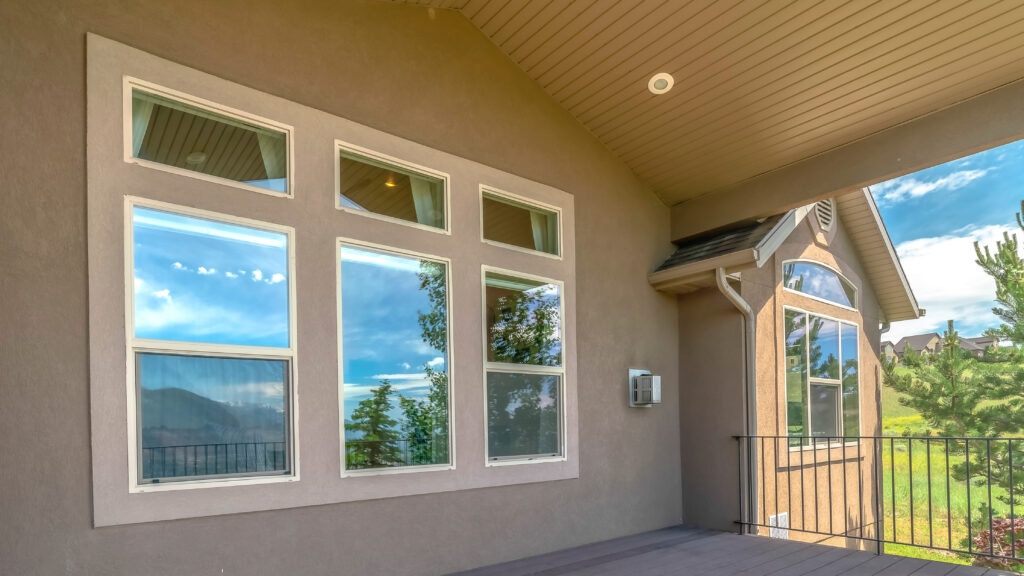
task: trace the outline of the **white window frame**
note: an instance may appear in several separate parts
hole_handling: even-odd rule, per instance
[[[156,492],[269,483],[292,482],[299,480],[297,364],[297,333],[294,229],[290,227],[133,196],[124,196],[124,261],[126,374],[129,493]],[[171,341],[136,337],[134,321],[135,300],[134,295],[134,234],[133,209],[137,206],[184,216],[193,217],[285,234],[287,238],[289,329],[289,344],[287,348]],[[145,353],[234,358],[287,360],[289,377],[288,392],[285,402],[288,408],[288,436],[286,448],[289,456],[290,473],[284,473],[204,477],[196,480],[180,479],[156,483],[141,483],[139,467],[140,439],[139,405],[136,359],[136,353]]]
[[[782,266],[783,271],[787,264],[804,263],[818,266],[826,269],[832,272],[843,282],[847,283],[854,290],[853,307],[804,292],[792,289],[788,287],[783,282],[783,290],[792,294],[797,294],[804,297],[833,306],[847,310],[854,311],[859,311],[860,291],[856,284],[835,268],[822,262],[809,259],[796,258],[783,261]]]
[[[280,198],[293,198],[295,186],[294,179],[294,128],[289,125],[233,108],[196,96],[126,75],[123,79],[122,109],[123,127],[123,150],[125,162],[149,168]],[[286,189],[284,193],[266,188],[161,163],[136,157],[133,153],[133,141],[132,92],[134,88],[160,96],[260,127],[285,133],[286,137],[287,160],[286,173]]]
[[[456,450],[455,417],[453,406],[454,373],[455,369],[452,330],[453,288],[451,259],[443,257],[345,237],[337,237],[336,243],[336,288],[337,305],[338,400],[340,452],[340,478],[456,470]],[[341,250],[345,247],[365,249],[440,263],[446,266],[447,347],[445,367],[448,375],[447,395],[448,399],[448,429],[449,463],[414,465],[395,467],[348,470],[346,466],[346,444],[344,418],[345,411],[344,388],[345,384],[343,339],[344,335],[342,328],[343,315],[342,300],[343,279],[341,273]]]
[[[560,207],[548,204],[528,198],[482,183],[479,186],[479,211],[480,238],[483,243],[523,253],[561,261],[563,257],[563,215]],[[485,237],[484,222],[484,195],[495,197],[501,202],[502,198],[512,204],[519,204],[529,207],[534,207],[546,211],[555,213],[557,220],[557,240],[558,254],[552,254],[536,250],[488,239]]]
[[[839,330],[837,335],[840,366],[840,378],[836,380],[810,377],[810,348],[806,346],[805,355],[805,365],[806,375],[805,392],[809,404],[810,400],[810,388],[812,384],[836,386],[839,394],[838,419],[840,426],[844,425],[842,414],[843,405],[842,384],[842,325],[852,326],[857,332],[858,418],[858,430],[863,432],[863,405],[861,393],[862,384],[861,373],[861,364],[860,327],[857,323],[790,305],[783,305],[783,324],[786,311],[798,312],[805,315],[805,333],[808,329],[811,316],[816,316],[826,320],[836,321],[839,325]],[[809,445],[790,446],[790,451],[823,449],[858,445],[859,439],[855,441],[829,443],[812,441]],[[785,362],[782,362],[782,376],[780,380],[782,384],[784,427],[788,434],[788,400]],[[811,411],[808,403],[806,414],[807,418],[804,436],[810,436],[811,422]],[[784,329],[780,340],[784,359],[785,357],[786,339]],[[842,438],[842,434],[830,438]]]
[[[565,285],[563,281],[507,269],[482,264],[480,277],[481,283],[482,356],[483,362],[483,392],[484,456],[486,467],[531,464],[550,462],[563,462],[567,460],[566,393],[566,369],[567,355],[565,341]],[[559,366],[549,366],[494,362],[489,361],[487,313],[486,276],[489,272],[547,284],[553,284],[559,286],[559,332],[561,361]],[[489,372],[524,374],[555,375],[559,377],[559,396],[558,425],[559,451],[558,455],[515,456],[491,457],[489,453],[489,435],[487,379]]]
[[[440,234],[451,235],[451,179],[449,174],[348,142],[335,138],[334,145],[334,201],[336,210]],[[340,156],[343,152],[351,155],[360,156],[379,162],[391,165],[397,168],[421,174],[428,177],[442,180],[444,189],[444,228],[439,228],[367,210],[359,210],[343,205],[340,200],[341,195],[341,177]]]

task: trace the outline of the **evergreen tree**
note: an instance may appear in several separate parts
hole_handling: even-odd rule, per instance
[[[447,462],[449,458],[448,377],[447,370],[438,371],[426,363],[423,368],[429,382],[428,394],[425,399],[401,397],[399,401],[403,414],[402,431],[409,446],[410,464],[430,464]],[[420,289],[426,292],[431,306],[429,311],[418,313],[418,320],[421,330],[421,337],[425,344],[438,351],[447,359],[448,336],[447,325],[447,296],[445,268],[443,264],[421,260],[419,273]]]
[[[362,400],[352,414],[351,422],[345,424],[346,432],[360,434],[358,438],[348,441],[349,446],[346,456],[346,467],[352,469],[392,466],[401,463],[401,451],[398,444],[399,436],[394,428],[396,423],[389,413],[393,408],[391,397],[393,390],[391,383],[387,380],[381,380],[380,385],[372,390],[371,397]]]
[[[995,280],[997,306],[992,309],[993,313],[1004,322],[997,328],[988,330],[985,334],[1010,341],[1017,346],[1024,344],[1024,262],[1019,255],[1017,236],[1004,232],[1003,241],[997,242],[994,254],[987,246],[983,251],[975,241],[975,247],[977,262],[989,276]],[[1017,212],[1016,219],[1019,227],[1024,228],[1021,212]],[[1024,200],[1021,205],[1024,212]]]
[[[958,334],[954,329],[954,321],[949,321],[948,330],[944,333],[940,350],[931,364],[921,362],[920,357],[909,346],[904,354],[904,365],[911,368],[910,373],[897,374],[895,363],[883,358],[882,363],[885,384],[901,394],[900,403],[917,411],[925,420],[931,428],[939,431],[941,435],[960,437],[979,434],[985,429],[977,414],[978,405],[985,397],[985,387],[980,379],[972,374],[971,368],[975,364],[974,358],[960,347]]]

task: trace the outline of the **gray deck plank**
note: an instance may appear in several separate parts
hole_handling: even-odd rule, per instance
[[[876,573],[876,576],[907,576],[927,565],[930,561],[914,558],[901,558],[898,562]]]
[[[986,574],[990,570],[980,567],[959,565],[954,567],[954,570],[947,574],[946,576],[981,576]]]
[[[680,527],[665,529],[583,546],[466,571],[453,576],[777,576],[998,576],[1011,573],[895,556],[877,556],[873,552],[801,542]]]

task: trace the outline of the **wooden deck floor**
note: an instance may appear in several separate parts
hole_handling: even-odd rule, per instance
[[[680,527],[674,527],[463,572],[457,576],[560,576],[564,575],[647,576],[692,575],[717,576],[992,576],[1013,574],[1007,572],[899,557],[813,544]]]

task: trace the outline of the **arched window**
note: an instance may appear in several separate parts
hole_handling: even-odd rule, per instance
[[[857,289],[850,281],[832,269],[821,264],[807,261],[794,260],[783,263],[783,287],[789,290],[802,293],[814,298],[851,308],[857,308]]]

